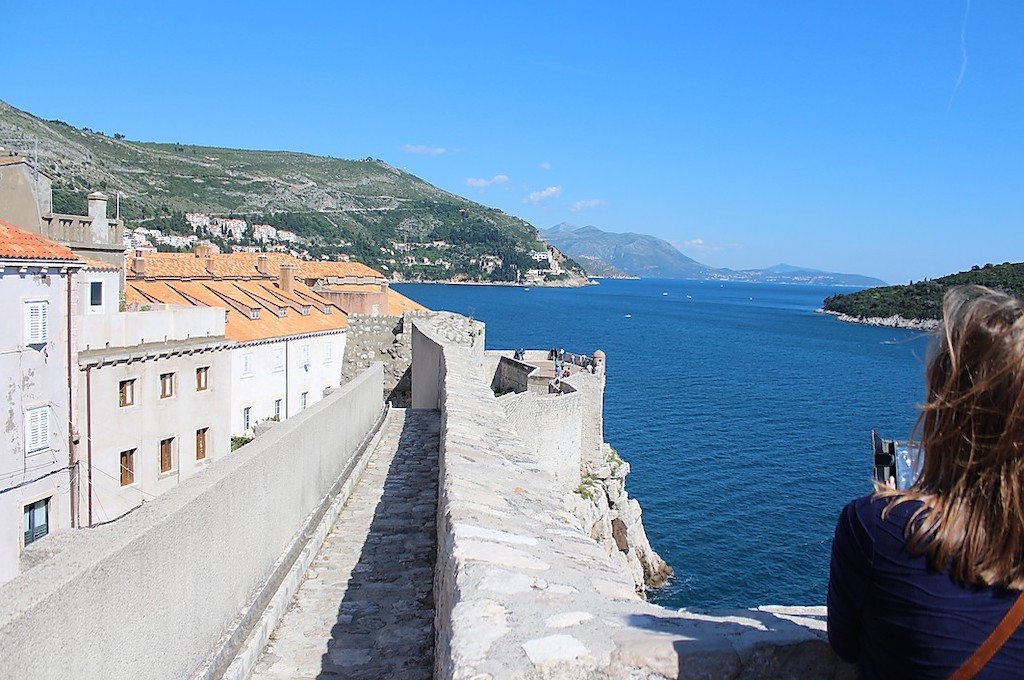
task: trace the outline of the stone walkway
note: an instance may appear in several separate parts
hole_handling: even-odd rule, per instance
[[[394,409],[363,476],[324,543],[283,620],[261,656],[252,677],[261,680],[328,678],[431,678],[433,674],[433,615],[432,583],[436,549],[435,519],[437,498],[439,414],[431,410]]]

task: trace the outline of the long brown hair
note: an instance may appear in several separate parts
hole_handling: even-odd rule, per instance
[[[923,504],[906,527],[909,550],[927,556],[931,566],[942,571],[948,567],[957,581],[1024,590],[1024,300],[980,286],[965,286],[948,291],[943,302],[944,320],[932,339],[926,373],[926,401],[921,407],[911,444],[924,452],[920,477],[909,490],[878,492],[892,499],[884,513],[901,503],[915,499]]]

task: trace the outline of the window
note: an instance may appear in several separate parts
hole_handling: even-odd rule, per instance
[[[333,358],[333,345],[328,341],[324,347],[324,362],[331,362]]]
[[[245,407],[243,410],[243,430],[248,431],[251,426],[251,407]]]
[[[100,307],[103,303],[103,285],[101,281],[92,281],[90,284],[90,307]]]
[[[122,407],[132,406],[135,402],[135,379],[124,380],[119,382],[119,406]]]
[[[242,370],[243,374],[251,374],[253,371],[253,353],[247,353],[243,355],[243,366]]]
[[[274,370],[283,370],[285,361],[284,360],[285,355],[283,349],[279,348],[274,350],[273,364]]]
[[[171,471],[174,467],[173,460],[173,451],[174,437],[170,438],[164,439],[160,441],[160,472],[163,473]]]
[[[281,416],[282,400],[277,398],[274,402],[274,420],[280,420]]]
[[[27,545],[43,537],[48,534],[49,498],[25,506],[23,511],[24,525],[24,543]]]
[[[26,345],[42,344],[47,342],[48,336],[47,309],[47,301],[25,302],[25,341]]]
[[[205,459],[207,455],[207,440],[208,428],[203,428],[196,431],[196,459],[201,460]]]
[[[174,373],[165,373],[160,375],[160,398],[168,398],[174,396]]]
[[[196,369],[196,391],[203,391],[208,389],[208,375],[209,367],[201,367]]]
[[[301,364],[305,366],[309,364],[310,349],[308,344],[301,346]]]
[[[32,453],[48,449],[50,444],[49,421],[50,411],[48,406],[44,406],[25,410],[26,427],[25,432],[26,440],[26,453]]]
[[[120,485],[125,486],[134,483],[134,469],[136,448],[120,452]]]
[[[300,405],[301,409],[306,409],[308,402],[308,392],[302,392],[301,395]]]

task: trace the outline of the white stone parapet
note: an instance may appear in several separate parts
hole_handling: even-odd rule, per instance
[[[425,402],[435,400],[442,414],[437,562],[435,577],[435,677],[440,679],[497,678],[853,678],[856,670],[840,662],[826,644],[824,607],[703,612],[670,610],[647,603],[635,593],[633,580],[582,530],[579,520],[566,510],[566,495],[514,428],[486,382],[480,379],[481,357],[466,345],[446,342],[446,334],[425,318],[416,320],[413,338],[413,388]],[[418,369],[437,381],[434,393],[416,382]]]

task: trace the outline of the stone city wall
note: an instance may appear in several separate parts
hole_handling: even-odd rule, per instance
[[[537,371],[536,367],[514,359],[508,356],[500,356],[491,385],[492,389],[502,393],[510,391],[516,393],[526,392],[530,385],[530,374]],[[545,385],[544,393],[548,392]]]
[[[497,399],[509,421],[541,466],[552,475],[559,489],[572,492],[580,484],[582,401],[581,395],[574,393],[538,396],[535,392],[523,392],[516,394],[507,394]]]
[[[321,515],[344,495],[365,456],[358,456],[383,415],[382,367],[378,364],[334,393],[113,524],[94,529],[63,532],[29,547],[35,566],[0,588],[0,667],[5,678],[158,678],[217,677],[226,668],[247,632],[300,556]]]
[[[428,357],[438,378],[431,395],[440,408],[442,419],[438,516],[438,554],[435,577],[435,677],[440,679],[589,677],[622,679],[644,677],[719,678],[853,678],[856,670],[838,661],[825,642],[824,607],[798,608],[765,607],[754,610],[704,612],[672,611],[649,604],[636,594],[633,581],[585,531],[576,517],[565,509],[567,496],[517,432],[479,372],[481,359],[468,349],[447,343],[427,320],[417,320],[414,341],[414,384],[420,356]]]
[[[408,328],[404,317],[399,315],[382,315],[349,314],[348,319],[347,337],[342,372],[342,382],[346,383],[359,375],[376,361],[382,363],[384,368],[384,394],[394,394],[396,403],[408,404],[409,380],[408,371],[411,361],[411,342],[409,334],[404,331]]]

